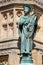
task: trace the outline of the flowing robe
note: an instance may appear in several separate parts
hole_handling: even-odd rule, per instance
[[[32,38],[34,31],[34,27],[35,23],[34,16],[22,16],[21,18],[20,16],[19,27],[18,25],[18,30],[21,40],[21,51],[20,49],[21,53],[30,53],[32,49],[33,42]]]

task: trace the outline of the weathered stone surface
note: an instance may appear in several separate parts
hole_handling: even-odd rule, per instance
[[[15,5],[15,6],[9,6],[5,8],[0,10],[0,56],[3,56],[4,55],[5,58],[5,55],[8,55],[8,63],[9,63],[9,65],[18,65],[19,64],[19,60],[20,60],[20,50],[19,50],[19,47],[18,47],[19,45],[18,45],[18,38],[20,37],[18,36],[18,28],[17,28],[17,24],[16,23],[18,23],[20,17],[17,16],[17,11],[21,11],[23,16],[24,15],[24,12],[23,12],[23,6],[22,5],[20,6],[19,5]],[[42,61],[43,61],[42,59],[42,56],[43,56],[43,51],[42,51],[43,50],[43,13],[40,8],[37,8],[36,6],[33,7],[33,11],[30,13],[30,15],[34,13],[34,11],[37,11],[39,14],[38,26],[40,27],[37,29],[37,32],[36,35],[34,39],[35,40],[35,44],[36,46],[35,46],[35,49],[32,51],[33,60],[34,60],[34,62],[36,65],[42,65]],[[12,21],[14,21],[14,30],[12,35],[12,30],[11,27],[9,27],[9,23],[11,23]],[[7,23],[8,26],[8,29],[7,32],[4,30],[2,25]],[[11,15],[9,16],[9,14],[13,8],[13,15],[14,15],[13,20],[11,19],[11,17],[10,17]],[[7,21],[5,20],[6,18],[4,18],[2,13],[4,13],[4,14],[7,13],[7,17],[8,17]],[[11,41],[12,39],[14,39],[14,41]],[[26,4],[28,1],[27,2],[25,1]],[[7,41],[7,40],[10,40],[10,41]],[[5,43],[4,41],[6,41]],[[4,60],[3,62],[5,62]],[[1,4],[0,4],[1,7]],[[16,1],[15,2],[16,2]],[[19,1],[18,2],[19,2]],[[22,2],[21,2],[22,3]],[[24,2],[23,2],[24,3]],[[8,22],[8,23],[7,22]],[[11,55],[10,55],[11,54]]]
[[[1,0],[0,3],[0,7],[12,4],[18,4],[16,3],[21,4],[32,4],[37,5],[37,6],[42,8],[43,10],[43,2],[39,0],[7,0],[9,1],[5,0],[6,1],[2,0],[4,1]]]
[[[18,41],[12,41],[8,42],[0,43],[0,49],[4,49],[13,48],[18,48],[18,44],[17,46]]]

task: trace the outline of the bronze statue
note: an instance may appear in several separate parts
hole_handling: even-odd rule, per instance
[[[31,10],[31,6],[30,5],[24,5],[24,12],[25,13],[24,16],[22,16],[20,17],[19,25],[18,25],[18,32],[19,32],[19,35],[21,39],[21,50],[20,50],[21,56],[20,56],[22,58],[25,55],[25,57],[26,57],[26,54],[28,57],[29,58],[29,56],[31,55],[31,51],[32,51],[32,45],[33,45],[33,34],[34,34],[34,26],[35,26],[35,24],[37,24],[38,13],[34,13],[33,15],[30,16],[29,14]],[[29,56],[28,56],[29,55]],[[26,58],[25,58],[26,59]]]

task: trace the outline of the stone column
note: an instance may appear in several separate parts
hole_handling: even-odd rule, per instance
[[[33,49],[32,54],[34,64],[38,65],[42,65],[42,55],[40,51],[34,50]]]
[[[15,7],[13,13],[14,11],[14,38],[17,39],[18,39],[19,36],[18,33],[17,23],[19,22],[19,18],[17,16],[16,11],[17,13],[16,9]]]
[[[42,54],[40,50],[38,53],[38,65],[42,65]]]
[[[10,53],[9,56],[9,60],[8,61],[9,65],[14,65],[14,56],[16,56],[12,53]]]

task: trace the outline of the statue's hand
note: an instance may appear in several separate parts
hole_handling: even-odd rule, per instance
[[[35,13],[35,16],[38,16],[38,13]]]
[[[38,12],[36,12],[32,14],[32,16],[33,18],[38,17],[39,13],[38,15]]]
[[[33,16],[37,16],[38,18],[38,12],[37,12],[33,14]]]

